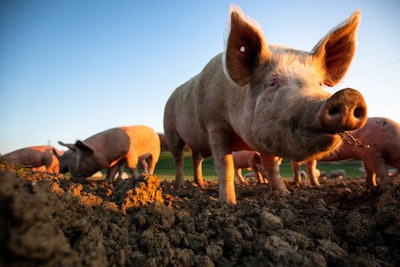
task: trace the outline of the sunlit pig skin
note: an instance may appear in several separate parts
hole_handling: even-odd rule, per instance
[[[360,12],[356,12],[320,40],[310,53],[267,43],[257,23],[245,16],[238,6],[233,6],[230,11],[229,30],[227,36],[225,51],[212,59],[200,73],[176,89],[167,101],[164,112],[164,131],[168,147],[174,157],[177,186],[184,186],[183,163],[183,148],[186,143],[193,151],[194,172],[195,182],[202,181],[201,172],[202,158],[212,156],[218,173],[219,193],[219,201],[223,203],[236,204],[234,184],[234,167],[232,151],[241,150],[252,150],[260,152],[264,167],[268,176],[270,188],[283,195],[289,194],[279,172],[279,160],[283,157],[299,161],[322,156],[340,146],[342,139],[338,133],[356,129],[364,125],[366,118],[366,105],[362,96],[358,91],[351,89],[341,90],[333,95],[322,87],[336,85],[346,73],[356,50],[356,34],[360,19]]]
[[[137,169],[138,161],[144,158],[149,158],[148,174],[153,174],[157,162],[160,154],[160,140],[158,135],[152,128],[142,125],[135,125],[133,126],[119,127],[106,130],[96,134],[82,141],[78,140],[73,144],[66,144],[60,141],[60,144],[70,148],[63,156],[59,157],[60,167],[66,168],[71,174],[71,178],[84,178],[92,175],[99,170],[108,169],[106,180],[111,181],[113,178],[111,171],[116,164],[124,159],[133,179],[137,178],[138,174]]]

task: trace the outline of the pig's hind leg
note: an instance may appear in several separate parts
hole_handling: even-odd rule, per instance
[[[166,132],[165,134],[168,148],[172,154],[175,166],[175,186],[181,189],[184,185],[184,169],[183,171],[184,163],[184,148],[185,144],[182,139],[181,139],[177,133],[171,134],[170,134]]]

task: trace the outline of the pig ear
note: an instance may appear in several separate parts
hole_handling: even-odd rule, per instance
[[[75,145],[73,144],[67,144],[60,141],[58,141],[59,144],[68,148],[73,151],[77,150],[76,149]]]
[[[352,14],[349,19],[348,19],[334,29],[313,48],[312,52],[321,62],[326,72],[324,83],[325,85],[332,86],[336,85],[343,77],[346,73],[354,56],[357,45],[356,36],[361,16],[360,10]]]
[[[232,6],[230,12],[230,28],[224,55],[224,69],[231,79],[239,85],[244,86],[250,82],[254,69],[264,60],[269,59],[270,53],[262,35],[261,29],[256,22],[250,21],[251,19],[245,17],[241,10],[238,6]]]
[[[77,148],[84,151],[91,153],[94,153],[94,151],[88,146],[83,142],[79,140],[78,141],[77,140],[75,144],[76,148]]]
[[[253,161],[258,164],[262,164],[260,155],[256,152],[254,152],[253,155]]]
[[[56,155],[56,158],[60,159],[61,155],[59,154],[58,153],[56,149],[54,148],[52,150],[55,157]]]

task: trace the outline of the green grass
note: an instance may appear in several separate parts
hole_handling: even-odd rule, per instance
[[[366,175],[358,169],[363,166],[360,161],[342,161],[340,162],[318,162],[317,168],[322,171],[326,171],[329,176],[330,170],[341,169],[346,170],[346,175],[348,178],[355,177],[363,177]],[[175,170],[172,156],[170,152],[161,152],[160,158],[156,166],[155,173],[160,179],[170,181],[175,179]],[[215,180],[217,179],[217,174],[215,170],[213,162],[211,157],[203,160],[203,176],[206,181]],[[193,170],[190,152],[184,152],[184,172],[186,180],[193,180]],[[291,167],[290,161],[285,159],[282,163],[280,168],[281,176],[285,179],[292,179],[293,175]],[[304,164],[301,170],[305,170]],[[243,175],[244,173],[247,171],[243,171]]]

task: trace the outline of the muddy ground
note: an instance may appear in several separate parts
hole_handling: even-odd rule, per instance
[[[364,186],[363,179],[322,181],[321,187],[317,188],[306,185],[297,187],[288,181],[287,186],[291,193],[288,197],[275,196],[266,185],[236,186],[238,202],[237,206],[221,206],[218,202],[218,188],[216,182],[209,182],[206,189],[202,189],[187,181],[185,189],[177,191],[172,184],[154,176],[142,177],[138,181],[124,180],[111,184],[101,180],[73,183],[63,176],[20,170],[7,170],[0,171],[0,266],[231,266],[400,266],[400,182],[398,177],[393,184],[384,188],[369,189]]]

